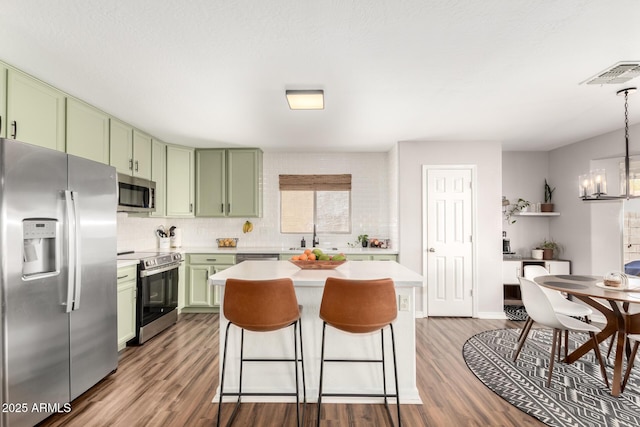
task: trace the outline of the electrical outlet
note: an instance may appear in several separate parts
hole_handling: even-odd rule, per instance
[[[398,298],[398,310],[401,311],[410,311],[409,306],[409,296],[407,295],[399,295]]]

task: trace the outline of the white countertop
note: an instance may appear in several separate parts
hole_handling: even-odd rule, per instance
[[[133,265],[137,265],[139,262],[139,260],[117,260],[117,268],[121,268]]]
[[[288,261],[246,261],[224,270],[209,277],[209,285],[224,285],[227,278],[235,278],[249,280],[260,280],[286,277],[290,277],[293,281],[295,286],[311,287],[324,286],[327,277],[337,277],[349,279],[374,279],[390,277],[394,280],[396,287],[423,287],[423,277],[411,270],[393,261],[368,261],[346,262],[335,269],[329,270],[321,270],[317,269],[303,270]]]
[[[304,252],[304,249],[315,249],[312,247],[291,249],[290,247],[245,247],[241,246],[234,248],[218,248],[216,245],[211,247],[190,247],[172,248],[171,251],[178,251],[184,253],[223,253],[236,254],[249,253],[272,254],[298,254]],[[398,251],[393,249],[366,248],[349,248],[339,247],[336,249],[320,247],[320,249],[329,254],[343,253],[347,255],[351,254],[378,255],[398,254]]]

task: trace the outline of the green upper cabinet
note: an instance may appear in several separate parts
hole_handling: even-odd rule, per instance
[[[134,128],[133,133],[133,175],[136,176],[147,179],[152,179],[152,137],[141,132]]]
[[[116,119],[112,118],[110,126],[110,164],[116,168],[118,172],[147,179],[151,179],[151,153],[152,139],[151,137]]]
[[[196,150],[196,216],[209,217],[224,217],[226,210],[226,150],[220,149],[213,149],[209,150]]]
[[[130,126],[116,119],[112,118],[110,121],[110,165],[115,167],[118,172],[124,174],[131,175],[133,170],[133,128]]]
[[[6,96],[7,74],[7,68],[0,63],[0,138],[7,138],[6,130],[8,125],[6,113]]]
[[[65,94],[21,72],[11,69],[7,69],[7,83],[6,126],[3,122],[3,127],[7,127],[6,136],[10,138],[60,151],[65,151]]]
[[[99,162],[109,164],[109,116],[91,106],[73,98],[68,98],[66,116],[67,121],[66,136],[66,151],[71,154]]]
[[[194,150],[184,147],[167,145],[166,150],[166,213],[168,217],[194,217],[194,166]]]
[[[155,196],[156,202],[156,210],[149,215],[159,217],[166,217],[166,144],[160,141],[154,139],[152,142],[152,165],[151,176],[156,185],[156,192]]]
[[[213,149],[211,150],[197,150],[196,171],[196,203],[197,207],[196,216],[211,217],[259,217],[262,213],[262,151],[258,149]]]

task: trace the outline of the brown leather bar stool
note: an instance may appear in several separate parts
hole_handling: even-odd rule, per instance
[[[229,322],[226,327],[223,353],[219,403],[217,419],[217,425],[220,426],[220,420],[223,396],[238,396],[236,403],[227,425],[231,425],[236,415],[240,405],[242,396],[296,396],[296,409],[297,425],[300,426],[304,420],[304,406],[306,402],[306,386],[304,372],[304,362],[302,342],[302,328],[300,311],[294,289],[292,279],[284,278],[265,280],[244,280],[228,278],[226,282],[224,291],[223,310],[224,316]],[[295,392],[254,393],[242,393],[242,378],[243,366],[244,362],[292,362],[295,367],[295,376],[296,388]],[[293,325],[294,351],[294,358],[245,358],[243,354],[244,334],[245,330],[256,332],[267,332],[279,330]],[[238,392],[223,392],[229,330],[232,324],[241,329],[239,384]],[[302,417],[300,411],[298,362],[302,363],[303,403]],[[300,357],[298,357],[298,336],[300,341]]]
[[[392,322],[397,318],[397,311],[395,287],[393,280],[388,278],[373,280],[355,280],[330,277],[326,279],[320,310],[320,317],[323,321],[317,426],[320,424],[322,396],[333,397],[339,396],[350,397],[383,397],[385,406],[392,424],[393,420],[389,406],[388,397],[396,398],[398,426],[402,425],[401,420],[395,342]],[[383,389],[383,394],[343,393],[323,393],[323,371],[325,362],[368,363],[380,363],[382,367]],[[356,334],[365,334],[380,331],[381,343],[381,359],[324,359],[325,343],[325,333],[327,324],[344,332]],[[384,338],[384,329],[387,325],[390,329],[393,354],[393,363],[395,382],[395,394],[387,393],[386,380]]]

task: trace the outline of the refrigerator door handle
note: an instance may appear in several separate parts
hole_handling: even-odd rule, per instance
[[[75,216],[73,212],[73,199],[71,191],[65,190],[65,206],[67,233],[68,269],[67,273],[68,277],[66,302],[65,307],[65,312],[70,313],[73,309],[73,304],[75,285]]]
[[[69,263],[69,276],[67,302],[66,312],[80,309],[80,301],[82,284],[81,265],[79,258],[81,251],[80,245],[79,220],[77,205],[78,192],[65,191],[65,195],[68,226],[69,234],[68,233]]]

